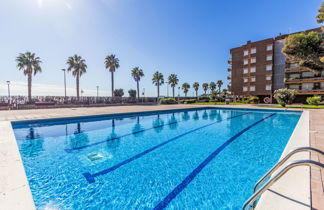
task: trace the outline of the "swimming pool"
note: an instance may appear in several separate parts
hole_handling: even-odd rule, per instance
[[[300,117],[301,112],[289,112],[261,110],[204,108],[173,111],[165,111],[150,113],[143,113],[85,118],[13,123],[13,127],[35,204],[38,209],[50,208],[67,209],[214,209],[240,209],[244,201],[251,195],[254,183],[279,159]]]

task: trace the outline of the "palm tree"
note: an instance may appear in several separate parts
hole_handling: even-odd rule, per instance
[[[212,81],[209,85],[210,88],[212,92],[216,89],[216,84],[213,82]]]
[[[223,84],[223,81],[222,80],[218,80],[217,83],[217,84],[219,90],[219,94],[221,92],[221,88]]]
[[[120,67],[119,63],[119,59],[113,54],[112,54],[108,56],[106,56],[105,61],[105,67],[107,70],[108,68],[111,73],[112,92],[112,97],[114,97],[114,72]]]
[[[185,94],[185,97],[187,97],[187,93],[188,93],[190,87],[189,83],[183,83],[182,86],[182,88]]]
[[[41,61],[40,58],[35,56],[35,53],[27,52],[26,53],[22,53],[16,58],[17,66],[19,70],[23,70],[24,75],[27,75],[28,81],[28,102],[31,103],[32,81],[32,77],[34,74],[34,76],[38,73],[42,71],[40,65]]]
[[[79,85],[80,81],[79,81],[81,76],[85,73],[86,73],[87,66],[84,59],[81,58],[83,57],[76,55],[69,57],[67,61],[68,68],[67,71],[72,71],[72,74],[75,78],[76,76],[76,84],[77,100],[79,100]]]
[[[173,99],[175,96],[175,87],[178,83],[179,79],[178,79],[176,74],[171,74],[168,78],[168,84],[171,85],[173,93]]]
[[[138,67],[134,67],[136,68],[133,68],[131,74],[135,81],[136,81],[137,85],[137,103],[139,100],[139,82],[142,76],[143,77],[144,75],[143,70]]]
[[[209,86],[208,87],[208,83],[203,83],[202,85],[205,95],[207,91]]]
[[[160,93],[160,85],[164,84],[164,79],[163,74],[157,71],[157,72],[154,73],[153,76],[152,80],[153,84],[157,86],[157,96],[159,99]]]
[[[196,81],[193,85],[193,87],[196,93],[196,97],[198,97],[199,83],[197,82]]]

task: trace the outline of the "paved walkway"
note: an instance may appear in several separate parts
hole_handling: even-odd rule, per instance
[[[324,111],[323,109],[321,110],[312,110],[310,113],[310,145],[323,151],[324,151]],[[312,208],[315,209],[324,209],[324,169],[320,170],[316,168],[312,168],[311,171],[311,188],[312,204]],[[324,164],[324,157],[319,155],[312,154],[311,157],[312,160],[319,161]]]

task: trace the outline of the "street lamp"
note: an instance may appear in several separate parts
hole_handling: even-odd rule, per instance
[[[9,100],[8,98],[8,103],[10,106],[11,102],[10,89],[10,81],[6,81],[8,86],[8,96]]]
[[[65,96],[64,100],[66,100],[66,69],[62,69],[62,70],[64,73],[64,90]]]

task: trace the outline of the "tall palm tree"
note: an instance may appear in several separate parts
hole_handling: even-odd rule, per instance
[[[134,67],[136,68],[133,68],[131,74],[135,81],[136,81],[137,85],[137,103],[139,100],[139,82],[142,76],[143,77],[144,75],[143,70],[138,67]]]
[[[119,59],[113,54],[106,56],[105,61],[105,68],[110,70],[108,71],[111,72],[112,93],[112,97],[114,97],[114,72],[120,67],[119,63]]]
[[[209,86],[208,83],[203,83],[202,86],[205,94],[206,94]]]
[[[199,83],[197,82],[196,81],[193,85],[193,87],[196,93],[196,97],[198,97]]]
[[[209,85],[210,89],[212,92],[216,89],[216,85],[215,82],[211,82]]]
[[[157,86],[157,96],[159,99],[160,93],[160,85],[164,84],[164,78],[163,74],[157,71],[157,72],[154,73],[153,76],[152,80],[153,84]]]
[[[28,102],[31,103],[32,81],[32,77],[34,74],[34,76],[38,73],[42,71],[41,67],[40,66],[41,61],[40,58],[35,56],[35,53],[27,52],[26,53],[22,53],[16,58],[17,66],[19,70],[23,70],[24,75],[27,75],[28,83]]]
[[[72,71],[72,75],[76,78],[76,88],[77,98],[79,101],[80,90],[79,92],[80,88],[79,85],[80,81],[80,77],[85,73],[86,73],[87,66],[84,59],[80,56],[76,55],[69,57],[67,61],[68,68],[67,71]]]
[[[178,79],[176,74],[171,74],[170,76],[169,74],[168,80],[168,84],[171,85],[173,94],[173,99],[175,96],[175,86],[178,84],[179,80],[180,79]]]
[[[221,88],[223,84],[223,81],[222,80],[218,80],[217,83],[217,84],[219,90],[219,94],[221,92]]]
[[[188,83],[183,83],[182,86],[182,88],[185,94],[185,97],[187,97],[187,94],[190,88],[190,84]]]

